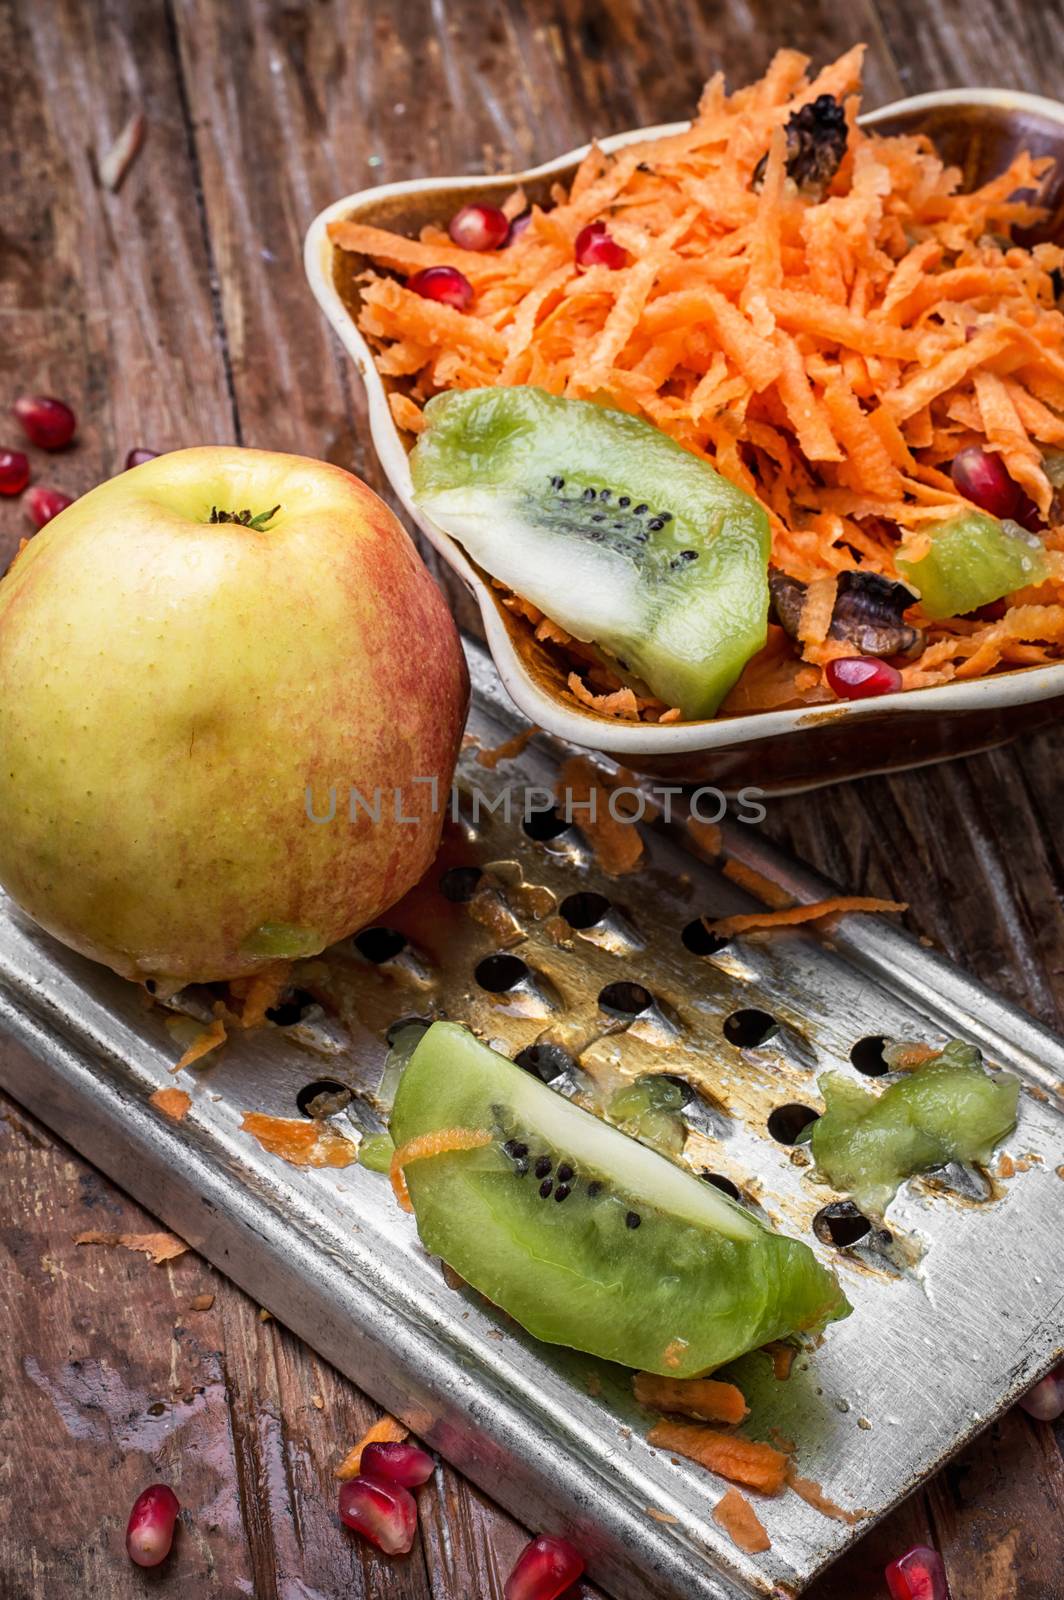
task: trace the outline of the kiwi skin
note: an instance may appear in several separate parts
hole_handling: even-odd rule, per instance
[[[536,1337],[640,1369],[680,1378],[704,1373],[766,1342],[802,1330],[818,1330],[850,1309],[835,1280],[805,1245],[771,1232],[718,1190],[560,1096],[453,1023],[436,1022],[423,1037],[402,1074],[390,1128],[397,1146],[423,1134],[457,1127],[491,1132],[490,1146],[414,1161],[405,1172],[423,1245]]]
[[[712,716],[750,657],[767,638],[769,525],[766,509],[699,457],[647,422],[609,406],[555,396],[531,386],[447,392],[432,399],[424,410],[428,424],[410,458],[416,500],[422,513],[459,542],[478,564],[582,642],[598,644],[627,673],[689,719]]]

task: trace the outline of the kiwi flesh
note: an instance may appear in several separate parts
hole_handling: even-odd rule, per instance
[[[1043,541],[1011,521],[1002,521],[983,512],[965,512],[942,523],[931,535],[929,547],[919,559],[911,561],[899,555],[896,566],[903,577],[919,591],[921,609],[932,620],[963,615],[1026,586],[1043,582],[1048,573]]]
[[[422,1037],[402,1074],[392,1114],[391,1131],[397,1147],[418,1136],[455,1128],[485,1130],[493,1137],[485,1148],[416,1160],[405,1171],[422,1244],[536,1337],[634,1367],[675,1377],[699,1375],[773,1339],[822,1327],[851,1310],[836,1281],[804,1244],[775,1233],[714,1187],[554,1092],[456,1024],[437,1021]]]
[[[765,508],[703,461],[644,420],[608,406],[558,397],[531,386],[445,392],[425,407],[427,425],[411,457],[416,502],[433,523],[457,540],[480,566],[578,639],[602,647],[621,667],[689,719],[711,717],[750,657],[764,645],[767,636],[769,524]]]

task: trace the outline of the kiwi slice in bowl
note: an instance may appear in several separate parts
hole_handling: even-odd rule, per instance
[[[673,1377],[697,1376],[772,1340],[802,1331],[818,1331],[851,1310],[833,1275],[804,1244],[772,1232],[718,1189],[564,1098],[453,1023],[437,1022],[424,1034],[402,1073],[390,1127],[397,1148],[458,1130],[490,1135],[478,1148],[454,1149],[409,1163],[406,1178],[422,1243],[534,1336],[636,1368]]]
[[[650,423],[609,406],[558,397],[529,386],[446,392],[425,406],[426,424],[410,460],[418,509],[460,544],[485,571],[533,604],[576,639],[602,648],[619,667],[689,719],[711,717],[749,659],[767,640],[769,520],[760,503]]]

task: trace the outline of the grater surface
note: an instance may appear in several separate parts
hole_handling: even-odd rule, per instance
[[[457,782],[458,805],[436,869],[386,926],[296,967],[294,983],[329,1000],[294,1023],[243,1034],[175,1080],[175,1023],[131,986],[57,945],[4,903],[0,908],[0,1019],[40,1060],[34,1067],[12,1052],[4,1087],[527,1524],[565,1532],[587,1553],[592,1574],[620,1600],[718,1600],[797,1593],[840,1551],[1061,1357],[1064,1311],[1058,1244],[1064,1228],[1064,1043],[882,919],[845,917],[826,941],[796,929],[708,948],[697,919],[749,908],[751,900],[701,854],[682,818],[641,826],[646,851],[637,872],[606,876],[579,830],[520,820],[529,789],[544,804],[565,749],[540,738],[491,768],[476,759],[522,731],[483,651],[467,645],[475,698]],[[773,1547],[758,1557],[742,1554],[711,1518],[722,1482],[645,1444],[650,1416],[635,1405],[625,1370],[534,1342],[470,1290],[451,1288],[392,1199],[386,1178],[360,1167],[316,1170],[285,1165],[239,1127],[246,1112],[296,1118],[312,1084],[342,1084],[355,1098],[330,1119],[340,1131],[374,1131],[387,1028],[398,1019],[436,1014],[464,1020],[510,1056],[535,1045],[561,1093],[603,1095],[644,1072],[670,1072],[693,1087],[684,1160],[734,1188],[762,1217],[807,1242],[837,1271],[855,1310],[779,1383],[762,1353],[727,1368],[751,1403],[750,1436],[794,1440],[798,1470],[850,1518],[827,1517],[793,1493],[755,1503]],[[880,1227],[844,1249],[831,1242],[821,1210],[841,1197],[813,1179],[805,1152],[786,1141],[802,1107],[817,1109],[816,1073],[833,1068],[855,1075],[850,1052],[859,1041],[898,1037],[936,1044],[966,1036],[1024,1081],[1018,1128],[1007,1144],[1017,1170],[1006,1181],[960,1170],[906,1184]],[[809,900],[829,887],[770,846],[752,825],[725,824],[725,852]],[[178,1082],[193,1094],[189,1117],[174,1124],[146,1103],[150,1092]],[[185,991],[172,1004],[209,1018],[211,994]]]

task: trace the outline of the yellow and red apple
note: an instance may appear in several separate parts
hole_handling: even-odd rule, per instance
[[[226,447],[203,447],[161,456],[96,488],[56,517],[32,540],[0,584],[0,882],[20,906],[59,939],[131,978],[206,981],[254,972],[276,958],[309,955],[375,919],[425,872],[436,849],[467,704],[468,682],[459,638],[444,600],[397,519],[362,482],[336,467],[299,457]],[[367,802],[348,806],[352,788]]]

